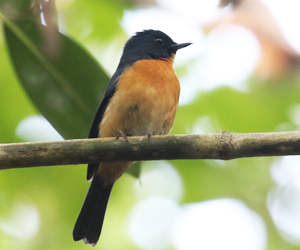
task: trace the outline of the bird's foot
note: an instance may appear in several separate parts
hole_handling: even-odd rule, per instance
[[[127,142],[128,140],[128,136],[129,136],[133,135],[129,133],[125,134],[124,132],[120,131],[118,135],[115,137],[118,139],[121,137],[125,139]]]

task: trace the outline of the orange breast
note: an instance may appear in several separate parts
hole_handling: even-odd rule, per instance
[[[180,85],[172,65],[172,60],[140,60],[133,64],[129,69],[125,70],[118,83],[116,91],[109,104],[104,114],[100,127],[100,137],[110,137],[120,135],[120,133],[135,135],[158,134],[167,134],[170,130],[173,124],[177,108],[180,90]]]

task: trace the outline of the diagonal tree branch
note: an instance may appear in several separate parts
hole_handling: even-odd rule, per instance
[[[300,132],[249,133],[245,134],[241,133],[221,132],[223,133],[217,133],[194,135],[181,135],[153,136],[149,139],[146,137],[129,137],[127,141],[122,138],[118,139],[114,138],[93,139],[71,140],[52,142],[19,143],[9,144],[0,144],[0,169],[5,169],[29,167],[41,166],[62,165],[78,164],[111,161],[128,161],[151,160],[158,160],[167,159],[171,160],[180,159],[216,159],[227,160],[245,157],[280,156],[289,155],[300,155]]]

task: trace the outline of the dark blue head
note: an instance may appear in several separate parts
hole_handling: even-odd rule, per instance
[[[143,59],[157,59],[168,58],[173,57],[177,50],[185,47],[190,45],[192,43],[186,43],[178,44],[173,41],[169,36],[162,32],[158,30],[144,30],[143,32],[138,32],[127,41],[124,47],[122,56],[120,64],[132,63],[135,61]]]

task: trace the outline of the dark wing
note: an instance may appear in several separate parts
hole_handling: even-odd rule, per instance
[[[99,132],[99,126],[101,122],[106,109],[108,105],[116,90],[116,87],[119,80],[119,78],[123,73],[125,69],[125,68],[121,69],[118,69],[111,79],[106,91],[103,99],[97,111],[94,119],[92,123],[88,138],[98,138]],[[90,180],[93,176],[94,174],[97,170],[99,164],[97,163],[92,163],[88,164],[87,176],[87,180]]]
[[[108,86],[103,99],[100,105],[97,110],[96,114],[92,123],[89,133],[88,138],[98,138],[99,130],[99,126],[101,122],[106,109],[110,101],[110,100],[114,94],[116,89],[116,82],[118,81],[112,82],[112,80]]]

